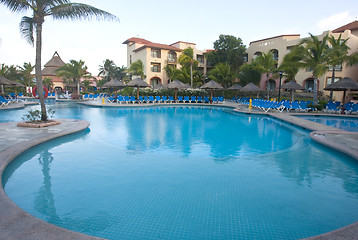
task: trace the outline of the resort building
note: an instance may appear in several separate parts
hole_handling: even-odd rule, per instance
[[[282,63],[284,56],[292,50],[295,46],[299,45],[302,40],[299,34],[294,34],[290,35],[282,35],[251,42],[247,50],[247,60],[250,64],[256,57],[262,53],[272,52],[275,60],[277,60],[279,66]],[[344,65],[335,66],[335,79],[332,79],[332,74],[333,66],[323,75],[318,78],[317,85],[317,90],[329,95],[329,91],[322,90],[328,85],[344,77],[348,77],[358,81],[358,65],[352,66],[348,66]],[[334,30],[324,32],[317,37],[321,39],[326,35],[333,36],[337,39],[341,33],[342,35],[341,39],[348,39],[347,44],[350,47],[349,54],[358,51],[358,21],[355,21]],[[312,76],[312,71],[309,69],[299,71],[295,78],[296,82],[304,87],[306,92],[310,92],[313,91],[313,86],[314,80]],[[266,80],[268,79],[263,74],[260,84],[260,88],[264,90],[278,90],[279,86],[279,78]],[[342,97],[342,92],[334,92],[334,98],[340,101]],[[282,79],[282,83],[284,83],[286,79]]]
[[[180,65],[178,61],[179,57],[184,49],[188,48],[192,48],[194,53],[194,57],[199,63],[198,68],[206,75],[207,71],[207,67],[206,60],[204,55],[207,51],[198,50],[195,43],[191,43],[179,41],[175,43],[169,45],[151,42],[147,40],[133,37],[126,40],[122,43],[127,45],[127,65],[128,67],[134,62],[138,60],[142,60],[144,67],[144,72],[146,76],[146,80],[148,84],[154,86],[159,83],[164,85],[168,84],[168,78],[163,68],[167,65],[171,65],[177,68],[180,68]]]

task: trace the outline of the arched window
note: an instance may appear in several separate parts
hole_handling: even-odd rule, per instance
[[[273,59],[276,61],[278,61],[279,55],[278,50],[276,49],[272,49],[271,52],[273,55]]]
[[[263,54],[260,52],[255,52],[254,57],[253,55],[253,60],[254,60],[259,56]]]

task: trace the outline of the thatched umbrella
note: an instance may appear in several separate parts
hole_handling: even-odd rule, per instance
[[[227,89],[230,90],[236,90],[236,96],[235,97],[237,98],[238,89],[239,90],[243,89],[241,88],[243,87],[239,84],[235,84],[233,85]]]
[[[245,92],[249,92],[249,93],[262,91],[261,89],[254,84],[252,83],[248,83],[247,85],[243,87],[240,91]],[[251,96],[250,97],[251,99]]]
[[[126,84],[126,86],[131,87],[137,87],[137,99],[139,99],[139,88],[142,88],[151,87],[148,83],[143,80],[139,78],[132,80]]]
[[[168,84],[167,87],[169,89],[175,89],[175,95],[174,99],[177,99],[177,90],[180,89],[186,89],[187,87],[184,83],[178,80],[174,80]]]
[[[290,91],[291,97],[291,101],[294,101],[294,93],[292,93],[296,90],[304,90],[305,88],[297,83],[296,84],[295,80],[292,80],[282,85],[282,89],[285,89]]]
[[[224,89],[222,86],[213,80],[209,81],[209,82],[204,84],[204,85],[200,87],[202,89],[211,90],[211,94],[210,101],[212,101],[213,94],[213,90],[217,90]]]
[[[344,77],[338,81],[331,84],[325,88],[324,89],[324,90],[337,91],[344,91],[342,102],[344,107],[345,102],[346,94],[347,89],[348,90],[354,90],[352,91],[358,90],[358,83],[350,78],[348,77]]]
[[[121,81],[116,79],[115,79],[113,79],[103,85],[103,88],[123,88],[127,86]]]
[[[4,85],[16,87],[25,87],[24,85],[15,81],[12,81],[2,76],[0,76],[0,82],[1,88],[1,92],[4,93],[4,87],[3,87]]]

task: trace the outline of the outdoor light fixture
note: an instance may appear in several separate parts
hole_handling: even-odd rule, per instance
[[[281,84],[283,72],[281,71],[279,71],[279,77],[280,75],[279,84],[279,89],[278,102],[280,102],[281,92]]]

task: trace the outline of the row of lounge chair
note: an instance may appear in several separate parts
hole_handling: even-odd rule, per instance
[[[343,105],[341,102],[337,101],[338,102],[329,101],[326,106],[325,110],[323,111],[330,113],[341,113],[342,111],[347,114],[349,114],[358,113],[358,103],[349,102]]]
[[[281,112],[285,111],[289,112],[291,111],[302,112],[317,111],[317,109],[308,107],[307,105],[311,103],[310,102],[302,101],[296,101],[290,102],[286,100],[280,101],[281,102],[259,99],[253,99],[252,102],[252,107],[259,110],[266,112],[271,111],[276,111]],[[237,102],[243,105],[249,105],[249,98],[243,98],[238,101]]]
[[[113,103],[121,103],[119,104],[126,103],[178,103],[208,103],[210,102],[209,97],[194,96],[188,97],[190,96],[180,96],[176,99],[175,100],[173,96],[141,96],[137,99],[133,96],[121,96],[121,95],[116,97],[116,98],[112,96],[108,97],[108,102]],[[215,103],[223,103],[224,101],[224,97],[213,97],[212,102]]]
[[[5,106],[7,106],[11,104],[18,103],[20,100],[19,99],[5,98],[2,96],[0,96],[0,107]]]

